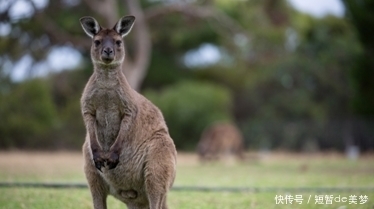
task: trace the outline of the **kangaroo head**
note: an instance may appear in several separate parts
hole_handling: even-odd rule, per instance
[[[116,67],[122,64],[125,56],[124,46],[122,38],[128,34],[134,24],[135,18],[134,16],[124,16],[118,21],[112,29],[102,28],[98,23],[93,17],[84,17],[80,18],[80,22],[83,29],[88,36],[92,38],[91,54],[91,58],[94,64],[104,67]]]

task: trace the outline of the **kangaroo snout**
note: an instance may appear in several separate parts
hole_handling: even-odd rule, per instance
[[[108,47],[103,49],[103,53],[106,55],[108,55],[108,56],[113,54],[113,49]]]
[[[113,48],[107,47],[105,49],[104,47],[101,53],[101,55],[102,61],[107,62],[111,62],[114,58],[114,52]]]

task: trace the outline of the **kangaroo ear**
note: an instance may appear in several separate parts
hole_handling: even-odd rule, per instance
[[[135,18],[134,16],[124,16],[117,22],[113,29],[119,34],[123,37],[127,35],[131,30],[134,24]]]
[[[89,37],[93,38],[93,36],[97,34],[100,31],[101,27],[98,23],[93,17],[86,16],[81,18],[80,17],[80,22],[82,27],[85,32]]]

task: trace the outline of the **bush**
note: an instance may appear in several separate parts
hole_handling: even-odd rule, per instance
[[[144,95],[160,108],[165,118],[171,135],[178,149],[190,150],[194,149],[204,128],[213,122],[218,121],[230,121],[232,118],[231,112],[232,100],[230,92],[226,88],[211,83],[184,81],[168,87],[158,92],[150,90],[145,91]]]
[[[0,121],[0,146],[3,148],[11,148],[15,147],[20,148],[39,148],[49,142],[47,136],[56,123],[55,119],[57,115],[56,110],[54,105],[47,85],[39,80],[35,79],[35,80],[26,81],[20,84],[13,89],[6,93],[1,93],[0,108],[0,114],[2,117]]]

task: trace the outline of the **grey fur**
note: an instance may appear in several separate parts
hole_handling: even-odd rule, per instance
[[[86,138],[83,147],[83,151],[85,162],[84,169],[93,200],[94,209],[105,209],[107,196],[112,195],[126,204],[129,209],[167,209],[166,196],[169,189],[173,184],[176,172],[176,150],[173,141],[169,135],[167,126],[159,109],[149,101],[130,87],[121,69],[125,54],[123,44],[118,44],[123,38],[116,27],[122,23],[117,23],[113,29],[107,29],[101,28],[93,37],[93,43],[91,49],[91,56],[94,67],[94,71],[85,88],[81,100],[82,113],[87,132]]]

